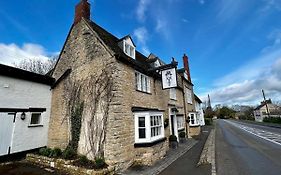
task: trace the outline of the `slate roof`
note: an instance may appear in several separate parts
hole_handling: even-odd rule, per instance
[[[194,93],[195,100],[200,103],[202,103],[201,99],[195,94]]]
[[[19,79],[25,80],[38,83],[49,85],[51,85],[53,84],[55,80],[52,78],[48,76],[35,73],[31,72],[21,69],[13,67],[8,66],[6,65],[0,64],[0,75],[1,75],[14,78]]]
[[[120,40],[112,34],[107,31],[92,21],[88,20],[84,19],[98,35],[108,47],[112,49],[115,53],[118,59],[128,64],[128,63],[135,68],[143,72],[148,73],[148,71],[151,67],[152,68],[148,62],[149,61],[146,56],[145,56],[136,50],[136,54],[135,59],[133,59],[126,55],[123,51],[119,46],[118,43]]]

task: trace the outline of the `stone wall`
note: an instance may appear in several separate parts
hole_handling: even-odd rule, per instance
[[[83,167],[79,167],[72,165],[73,161],[74,160],[67,160],[54,158],[50,158],[33,154],[27,154],[26,156],[26,160],[34,164],[40,165],[40,166],[58,169],[68,173],[68,174],[75,175],[79,174],[80,175],[104,175],[111,175],[115,174],[115,170],[114,167],[110,166],[106,168],[98,170],[82,168]]]
[[[201,127],[199,126],[191,126],[193,127],[189,127],[189,133],[192,138],[192,136],[196,136],[200,135],[201,129]]]
[[[135,154],[136,152],[135,158],[135,162],[136,164],[147,165],[149,166],[156,162],[158,160],[164,158],[164,157],[166,154],[168,145],[168,141],[166,141],[161,143],[160,143],[150,147],[136,148],[135,149]]]

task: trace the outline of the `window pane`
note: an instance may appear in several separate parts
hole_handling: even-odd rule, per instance
[[[139,138],[146,138],[145,128],[140,128],[139,131]]]
[[[138,74],[139,73],[135,72],[135,81],[136,89],[138,89]]]
[[[139,127],[145,127],[145,117],[139,117]]]
[[[31,120],[30,124],[40,124],[40,118],[41,114],[37,113],[33,113],[31,116]]]

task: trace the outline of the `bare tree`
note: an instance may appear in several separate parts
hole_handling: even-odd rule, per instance
[[[57,58],[58,57],[54,57],[52,58],[51,58],[46,61],[45,61],[38,59],[25,59],[21,61],[18,63],[13,63],[14,66],[18,68],[26,70],[32,72],[44,75],[45,74],[46,74],[51,70],[52,70],[56,62]]]

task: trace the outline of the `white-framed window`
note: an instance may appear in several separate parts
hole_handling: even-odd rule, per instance
[[[177,126],[178,130],[184,129],[184,116],[183,115],[181,116],[177,116]]]
[[[124,53],[130,57],[133,58],[135,58],[135,47],[129,44],[128,42],[124,41]]]
[[[177,99],[176,92],[176,88],[170,88],[170,99],[176,100]]]
[[[161,139],[165,137],[164,134],[163,115],[163,113],[159,112],[136,112],[138,113],[134,113],[135,121],[135,143],[150,143],[157,140]]]
[[[191,126],[197,126],[198,125],[198,121],[197,118],[196,113],[189,113],[189,121],[190,119],[189,124]]]
[[[144,92],[150,93],[150,77],[147,76],[139,72],[135,72],[135,78],[136,90],[138,90]]]
[[[42,123],[42,118],[41,113],[31,113],[30,126],[37,125],[41,125]]]
[[[192,91],[190,89],[186,88],[185,87],[186,91],[185,89],[186,97],[186,102],[190,104],[192,104]]]

